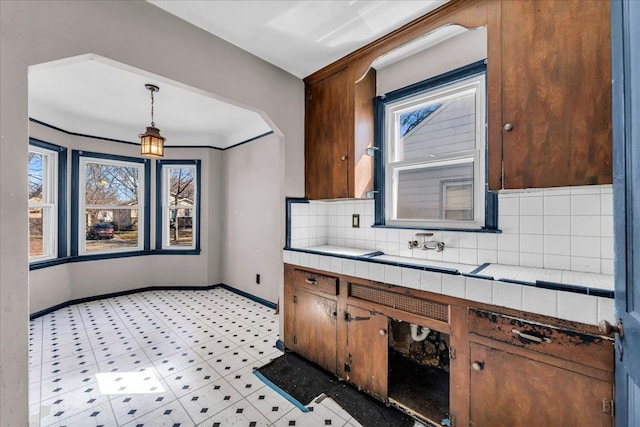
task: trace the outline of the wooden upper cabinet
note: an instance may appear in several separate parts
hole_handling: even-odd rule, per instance
[[[305,144],[305,170],[306,186],[305,195],[309,199],[362,198],[373,188],[373,159],[366,155],[366,148],[373,144],[373,99],[375,95],[375,70],[367,74],[363,79],[356,83],[351,69],[347,67],[321,80],[306,85]]]
[[[348,100],[345,95],[348,90],[348,70],[344,69],[311,85],[306,85],[305,118],[305,160],[306,198],[311,199],[343,198],[348,196],[348,177],[347,172],[348,140]]]
[[[489,186],[491,190],[602,184],[612,183],[610,32],[610,6],[608,1],[558,0],[533,1],[504,1],[491,3],[489,15],[488,58]]]

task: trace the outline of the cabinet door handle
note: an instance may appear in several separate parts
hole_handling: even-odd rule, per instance
[[[504,128],[505,131],[511,131],[513,129],[513,125],[510,123],[506,123],[503,128]]]
[[[310,285],[317,285],[317,280],[314,278],[306,278],[304,282]]]
[[[348,158],[347,157],[346,155],[342,155],[341,158],[342,161],[344,161]]]
[[[535,342],[541,343],[543,342],[550,343],[553,341],[552,340],[546,337],[540,337],[521,332],[517,329],[513,329],[512,332],[513,334],[517,335],[522,338]]]
[[[477,361],[472,363],[472,368],[476,371],[481,371],[484,367],[484,363],[482,362],[477,362]]]

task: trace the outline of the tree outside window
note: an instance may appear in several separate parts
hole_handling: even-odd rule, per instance
[[[142,164],[108,160],[94,159],[83,159],[81,169],[83,173],[81,184],[82,191],[82,217],[80,222],[84,224],[84,240],[79,232],[83,253],[117,251],[142,249],[141,216],[142,207],[140,203],[144,176]]]

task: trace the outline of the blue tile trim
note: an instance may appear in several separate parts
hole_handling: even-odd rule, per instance
[[[501,278],[497,281],[544,289],[568,292],[613,299],[614,297],[614,291],[605,290],[601,289],[560,283],[543,281],[530,282]]]
[[[535,282],[536,287],[561,291],[566,291],[607,298],[614,298],[614,290],[605,290],[596,288],[586,287],[561,283],[538,280]]]
[[[490,265],[492,264],[490,263],[485,263],[468,273],[471,274],[476,274],[480,272],[484,269]]]
[[[349,255],[329,253],[305,249],[293,248],[284,248],[285,250],[326,256],[370,262],[380,264],[389,265],[420,270],[423,271],[429,271],[456,275],[460,275],[459,270],[442,267],[427,266],[405,263],[377,259],[374,257],[385,254],[378,251],[362,255]]]
[[[503,278],[497,279],[491,276],[476,274],[490,264],[486,263],[469,273],[461,273],[457,270],[443,267],[435,267],[381,260],[378,260],[374,257],[381,254],[372,255],[368,254],[360,256],[354,256],[338,254],[334,254],[318,251],[295,248],[284,248],[284,250],[349,259],[414,269],[454,275],[459,275],[487,280],[497,280],[501,282],[560,291],[571,292],[614,299],[614,291],[605,290],[588,287],[544,281],[530,282]]]
[[[294,203],[304,203],[308,204],[310,202],[305,198],[286,197],[285,201],[286,205],[286,247],[291,247],[291,205]]]
[[[463,273],[462,275],[466,277],[482,279],[487,280],[494,280],[494,277],[492,276],[476,274],[469,272],[471,273]]]
[[[269,387],[279,394],[295,406],[302,412],[309,412],[309,409],[302,404],[297,400],[283,390],[268,379],[258,371],[254,369],[253,373],[262,381]]]

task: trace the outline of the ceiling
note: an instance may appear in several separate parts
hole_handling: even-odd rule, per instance
[[[140,143],[137,137],[150,123],[150,92],[143,87],[148,82],[161,87],[155,95],[154,119],[163,136],[167,138],[166,146],[206,146],[224,149],[272,131],[264,119],[256,112],[219,100],[216,96],[145,71],[95,55],[91,54],[31,67],[29,73],[29,117],[70,132],[136,143]],[[291,0],[283,1],[189,1],[147,0],[153,4],[301,78],[306,76],[412,20],[444,4],[447,0],[402,1],[362,0],[328,1]]]
[[[205,1],[197,0],[146,0],[151,3],[269,62],[298,77],[303,78],[340,58],[440,6],[449,0],[340,0],[336,1],[300,0],[260,1],[228,0]]]

